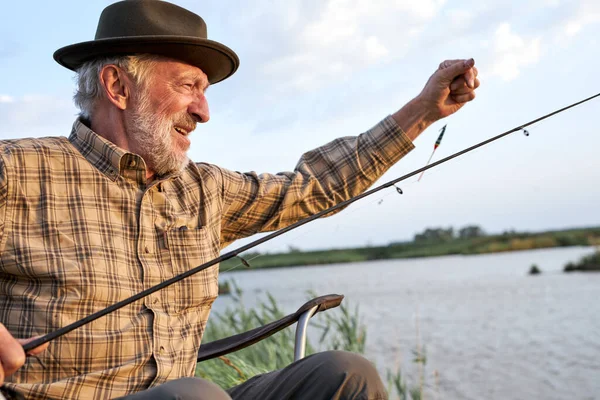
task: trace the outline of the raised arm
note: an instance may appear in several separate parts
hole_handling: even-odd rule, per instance
[[[258,232],[276,230],[359,194],[368,188],[386,171],[414,147],[412,141],[433,122],[452,114],[475,97],[474,90],[479,86],[477,71],[472,60],[446,60],[430,78],[421,93],[398,111],[385,119],[368,131],[356,137],[343,137],[304,154],[293,171],[276,174],[241,173],[221,170],[223,179],[224,209],[221,240],[224,245],[232,241]]]

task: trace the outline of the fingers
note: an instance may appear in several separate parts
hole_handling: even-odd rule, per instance
[[[5,377],[10,375],[13,373],[25,363],[25,354],[21,345],[1,323],[0,325],[0,383],[3,382]]]
[[[479,79],[475,78],[473,88],[469,87],[464,76],[460,76],[462,77],[457,78],[452,82],[450,86],[450,90],[451,94],[455,95],[460,94],[465,94],[470,92],[476,89],[481,85]]]
[[[476,89],[480,83],[477,78],[478,72],[477,68],[473,67],[465,72],[465,73],[454,80],[450,86],[450,90],[458,90],[461,83],[465,87],[469,89]]]
[[[429,122],[439,120],[455,113],[466,103],[475,99],[475,90],[479,87],[480,83],[477,77],[479,72],[475,66],[475,62],[471,57],[470,59],[452,60],[447,60],[441,63],[438,69],[429,79],[418,97],[420,103],[425,105],[427,118]]]
[[[465,60],[447,60],[441,63],[438,69],[439,74],[441,75],[442,83],[448,85],[458,77],[464,75],[468,87],[473,88],[475,87],[475,80],[478,72],[474,66],[475,62],[472,58]]]
[[[27,355],[35,355],[39,354],[47,349],[49,345],[49,342],[46,343],[33,349],[28,351]],[[39,336],[27,339],[17,339],[17,340],[20,344],[22,346],[38,338],[39,338]]]
[[[476,77],[474,70],[474,67],[469,69],[463,74],[468,87],[470,88],[474,88],[475,81]]]
[[[48,343],[44,343],[44,344],[28,351],[26,355],[34,356],[41,353],[48,348],[49,342]],[[32,341],[33,340],[37,339],[41,336],[38,336],[27,339],[17,339],[18,342],[23,346]]]
[[[466,94],[456,95],[451,95],[451,98],[457,103],[466,103],[471,101],[475,99],[476,95],[474,91],[473,91]]]
[[[470,60],[458,59],[460,60],[446,60],[441,63],[440,64],[438,69],[441,70],[445,69],[456,64],[464,63]],[[474,66],[471,68],[473,71],[475,76],[479,75],[478,74],[478,69]],[[473,65],[474,63],[474,59],[469,59],[473,61]]]
[[[440,62],[439,69],[442,70],[440,69],[445,69],[455,64],[466,61],[463,59],[453,59],[451,60],[446,60],[441,63]]]

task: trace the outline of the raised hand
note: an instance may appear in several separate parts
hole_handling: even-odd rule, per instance
[[[428,111],[428,118],[432,122],[450,115],[456,112],[468,102],[475,98],[475,90],[479,87],[480,83],[477,77],[478,73],[473,58],[465,60],[447,60],[441,63],[438,69],[429,79],[422,91],[417,98]]]

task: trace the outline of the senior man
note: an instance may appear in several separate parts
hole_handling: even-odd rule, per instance
[[[57,329],[215,257],[226,244],[258,232],[278,229],[362,192],[414,147],[412,141],[430,124],[453,113],[474,98],[479,82],[473,60],[450,60],[442,63],[416,98],[360,136],[341,138],[304,154],[292,172],[273,174],[240,173],[187,159],[193,129],[210,119],[205,92],[208,86],[231,76],[238,67],[238,56],[228,47],[207,39],[205,22],[197,15],[173,4],[154,0],[130,0],[109,5],[101,15],[95,40],[60,48],[54,58],[62,65],[77,72],[78,88],[74,99],[81,111],[69,137],[1,141],[0,147],[0,320],[15,337],[30,337]],[[32,399],[50,398],[209,399],[381,399],[387,396],[381,381],[371,364],[357,355],[341,352],[325,352],[308,357],[282,370],[264,374],[226,392],[194,376],[196,356],[212,304],[218,293],[217,265],[51,342],[47,350],[35,356],[11,361],[9,373],[24,361],[24,365],[8,378],[6,385]],[[10,353],[0,348],[0,360],[11,358]]]

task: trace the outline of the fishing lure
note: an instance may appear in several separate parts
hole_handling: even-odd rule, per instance
[[[252,268],[248,261],[241,256],[239,255],[237,255],[237,258],[239,258],[244,266],[244,267],[248,268]]]
[[[438,137],[434,145],[434,148],[429,159],[426,164],[426,166],[428,166],[432,159],[434,154],[437,149],[441,144],[447,125],[444,125],[441,129]],[[420,175],[417,181],[420,181],[423,176],[425,172],[424,170]]]

